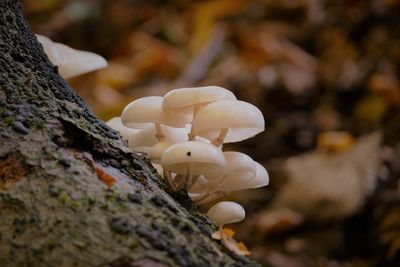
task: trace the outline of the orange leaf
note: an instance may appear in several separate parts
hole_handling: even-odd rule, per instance
[[[110,188],[114,185],[116,181],[115,181],[114,177],[110,175],[101,168],[102,167],[95,166],[95,169],[99,179],[103,182]]]
[[[223,235],[224,235],[230,238],[234,238],[233,237],[235,233],[232,229],[228,228],[222,228],[221,230]]]
[[[243,255],[250,255],[250,252],[247,247],[243,242],[239,242],[237,245],[240,251],[241,251],[245,254]]]

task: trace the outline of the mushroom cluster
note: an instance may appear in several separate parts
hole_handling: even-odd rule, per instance
[[[264,167],[243,153],[230,151],[224,153],[222,149],[224,143],[237,142],[254,136],[264,130],[265,124],[261,111],[255,106],[249,103],[237,100],[233,93],[221,87],[213,86],[202,87],[184,88],[171,90],[164,97],[156,96],[145,97],[135,100],[127,105],[122,112],[121,117],[114,118],[108,121],[108,125],[121,133],[122,137],[128,142],[129,147],[148,156],[159,173],[173,190],[186,190],[196,204],[205,207],[215,203],[209,210],[207,214],[212,221],[219,226],[244,220],[245,211],[239,204],[227,201],[218,202],[231,192],[265,186],[269,183],[268,174]]]

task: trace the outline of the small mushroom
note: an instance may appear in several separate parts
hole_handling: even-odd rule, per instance
[[[158,138],[156,137],[157,133],[154,126],[150,126],[149,128],[141,129],[138,130],[134,133],[130,135],[128,142],[129,147],[135,151],[145,153],[149,153],[150,149],[159,142]],[[159,125],[162,132],[164,137],[163,136],[164,141],[169,142],[173,144],[187,141],[188,138],[187,134],[187,130],[184,128],[175,128],[163,125]]]
[[[165,151],[167,149],[174,144],[170,143],[172,142],[168,142],[164,141],[165,142],[160,142],[156,144],[149,150],[148,155],[149,159],[154,163],[160,164],[161,162],[161,158]]]
[[[236,171],[231,171],[227,174],[222,177],[217,183],[213,182],[207,185],[207,190],[205,190],[200,194],[195,195],[192,199],[199,205],[201,205],[212,202],[225,197],[231,192],[262,187],[269,184],[269,178],[267,170],[263,166],[257,162],[253,161],[253,164],[249,163],[249,167],[245,170],[245,165],[243,165],[241,169],[239,166],[238,170],[242,169],[242,171],[234,172]],[[227,158],[227,166],[231,164]],[[250,161],[252,159],[249,157]],[[234,169],[236,167],[231,167]]]
[[[227,183],[233,184],[235,180],[240,179],[237,177],[243,177],[239,180],[244,181],[242,180],[248,181],[252,179],[256,174],[257,169],[256,162],[252,158],[245,154],[240,152],[228,151],[223,153],[226,160],[227,164],[222,174]],[[210,179],[214,179],[219,176],[208,175],[207,178]]]
[[[220,100],[226,99],[231,100],[236,100],[236,98],[232,92],[224,88],[216,86],[207,86],[203,87],[199,87],[185,88],[175,89],[168,92],[164,97],[162,107],[165,112],[170,116],[175,117],[185,118],[186,122],[191,122],[195,113],[203,106],[215,101]]]
[[[194,198],[197,196],[198,196],[204,192],[208,192],[209,190],[209,183],[205,176],[204,175],[200,175],[197,180],[196,183],[193,184],[189,190],[189,193],[192,194],[191,197]]]
[[[232,92],[224,88],[216,86],[206,86],[204,87],[200,87],[184,88],[176,89],[172,90],[165,95],[162,106],[163,110],[171,117],[178,118],[186,121],[187,122],[192,122],[194,117],[201,108],[210,103],[215,101],[222,100],[236,100],[236,98]],[[195,138],[192,129],[189,134],[189,140],[195,140]]]
[[[198,176],[204,174],[210,174],[223,171],[226,164],[224,156],[221,150],[210,144],[196,141],[189,141],[187,142],[179,143],[172,146],[166,150],[161,159],[161,164],[165,170],[179,174],[175,179],[185,177],[181,180],[178,180],[178,188],[180,188],[184,183],[187,189],[194,184]],[[196,176],[194,180],[192,176]]]
[[[194,118],[193,123],[193,130],[194,134],[211,140],[214,145],[218,146],[225,142],[226,143],[240,141],[251,137],[263,131],[265,127],[264,117],[259,109],[255,106],[249,103],[243,101],[221,100],[207,105],[198,112]]]
[[[76,76],[99,69],[104,68],[108,65],[106,60],[102,57],[94,53],[80,50],[77,50],[63,44],[54,42],[48,38],[44,36],[36,34],[36,36],[38,41],[42,44],[44,51],[52,64],[58,67],[59,74],[65,79],[67,79]]]
[[[255,162],[257,166],[257,171],[255,177],[248,182],[247,182],[241,190],[246,189],[252,189],[261,187],[266,186],[269,184],[269,176],[267,171],[262,165],[257,162]]]
[[[245,211],[242,206],[234,202],[226,201],[221,201],[223,202],[219,202],[214,205],[208,210],[207,215],[210,219],[212,221],[221,228],[224,224],[229,224],[241,221],[245,218]]]
[[[194,201],[203,204],[210,199],[215,200],[216,198],[220,198],[227,195],[227,193],[235,191],[240,190],[256,176],[257,169],[257,165],[255,161],[245,154],[238,152],[231,151],[229,152],[223,152],[227,163],[225,168],[223,172],[219,174],[210,175],[206,175],[207,184],[202,193],[193,198]]]
[[[113,129],[119,132],[124,140],[127,141],[129,140],[130,135],[138,131],[139,130],[137,130],[130,128],[127,127],[122,124],[121,119],[120,117],[115,117],[106,122],[107,125]]]
[[[166,125],[174,127],[185,127],[186,125],[185,121],[172,119],[165,114],[161,108],[163,98],[159,96],[151,96],[149,97],[144,97],[133,101],[126,106],[123,111],[121,115],[122,123],[128,127],[137,128],[147,128],[153,124],[154,124],[156,131],[156,136],[159,141],[164,141],[165,137],[162,131],[161,124]]]
[[[64,62],[65,61],[64,56],[55,45],[55,43],[47,37],[42,35],[36,34],[35,35],[36,37],[39,42],[42,46],[45,53],[53,65],[58,66]]]

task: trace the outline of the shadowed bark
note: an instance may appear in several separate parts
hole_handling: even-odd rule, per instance
[[[20,2],[13,0],[0,0],[0,266],[259,266],[246,258],[235,255],[209,237],[216,228],[195,208],[185,193],[173,193],[162,183],[148,160],[130,150],[115,131],[109,128],[86,108],[83,102],[57,73],[57,68],[51,65],[38,42],[26,23]]]

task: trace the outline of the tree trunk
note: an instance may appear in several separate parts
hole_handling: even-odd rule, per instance
[[[51,65],[25,20],[21,4],[14,0],[0,0],[0,266],[192,266],[259,266],[246,258],[235,255],[209,237],[216,228],[195,207],[185,193],[172,193],[160,180],[148,159],[132,152],[121,139],[119,135],[92,114],[64,80],[57,74],[57,68]]]

